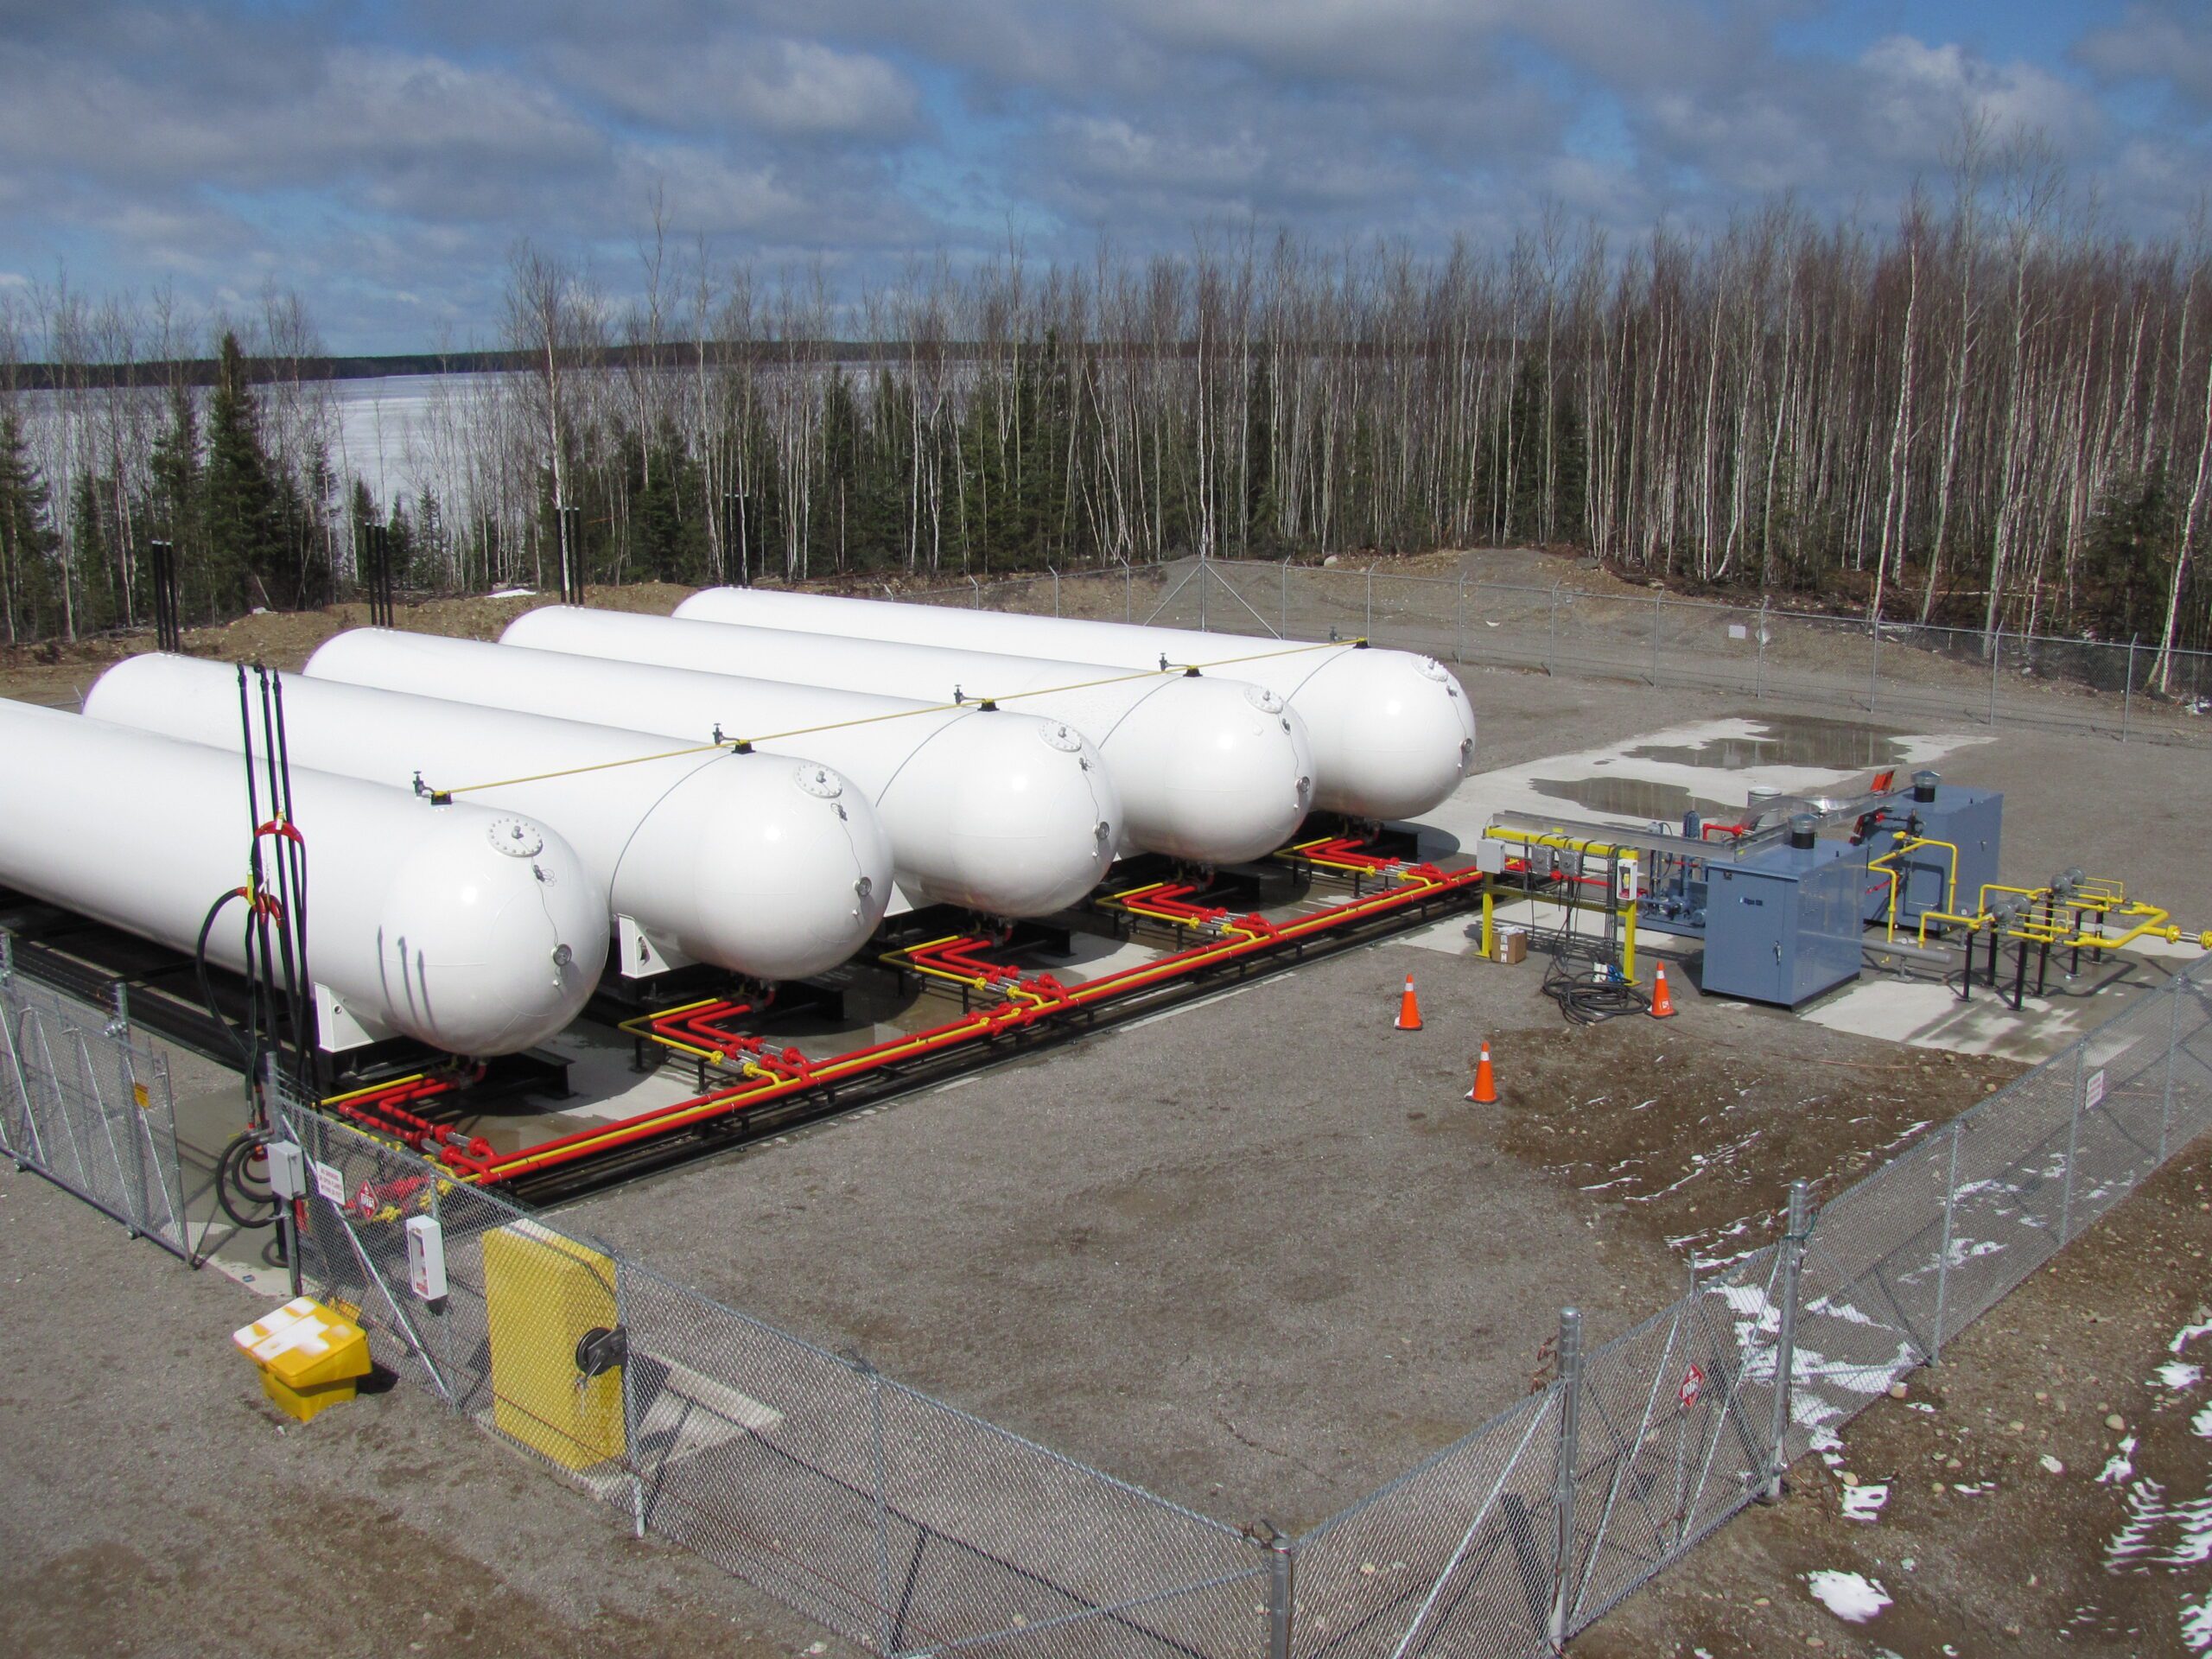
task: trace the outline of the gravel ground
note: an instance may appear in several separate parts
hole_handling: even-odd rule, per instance
[[[1674,1296],[1685,1252],[1756,1246],[1789,1176],[1847,1179],[1922,1119],[1942,1119],[2011,1072],[2006,1062],[1929,1058],[1676,988],[1681,1020],[1622,1023],[1570,1039],[1535,990],[1541,964],[1503,969],[1399,943],[1360,951],[1082,1046],[592,1202],[579,1218],[683,1280],[836,1346],[855,1344],[893,1374],[1224,1519],[1308,1522],[1521,1394],[1563,1301],[1579,1302],[1598,1341]],[[0,1645],[17,1652],[805,1652],[820,1634],[671,1548],[629,1542],[613,1517],[401,1388],[285,1433],[226,1342],[257,1301],[215,1274],[190,1274],[29,1175],[0,1179],[0,1315],[41,1359],[2,1376]],[[1897,1556],[1945,1561],[1861,1648],[1938,1653],[1936,1633],[2012,1607],[2020,1650],[2162,1651],[2193,1578],[2158,1569],[2107,1594],[2076,1634],[2019,1583],[2024,1560],[2088,1602],[2125,1489],[2069,1478],[2068,1503],[1894,1498],[1881,1526],[1848,1529],[1816,1496],[1735,1524],[1585,1641],[1590,1652],[1768,1652],[1783,1641],[1859,1642],[1808,1602],[1796,1573],[1859,1561],[1897,1594]],[[2202,1292],[2202,1152],[2104,1224],[1963,1339],[1939,1379],[1945,1429],[2029,1420],[2070,1470],[2097,1459],[2094,1405],[2144,1414],[2141,1378]],[[2199,852],[2212,781],[2202,756],[2097,738],[2003,731],[1945,763],[1953,780],[2008,790],[2007,865],[2032,874],[2072,862],[2119,871],[2193,920],[2212,909]],[[1733,699],[1493,669],[1468,671],[1487,765],[1506,765],[1749,709]],[[1878,1472],[1926,1465],[1935,1429],[1902,1405],[1880,1407],[1853,1431],[1851,1456]],[[2143,1465],[2177,1501],[2204,1491],[2202,1449],[2173,1404]],[[1498,1046],[1507,1100],[1493,1109],[1464,1105],[1467,1055],[1485,1034]],[[0,688],[36,695],[99,671],[89,658],[0,672]],[[248,619],[276,634],[253,649],[302,655],[338,619]],[[345,1631],[269,1624],[259,1611],[289,1597],[334,1607]],[[1389,1032],[1399,980],[1416,974],[1429,1029],[1414,1038]],[[1737,1149],[1662,1198],[1694,1154]],[[439,616],[456,631],[493,632],[503,617]],[[2067,1408],[2028,1419],[2037,1389]]]

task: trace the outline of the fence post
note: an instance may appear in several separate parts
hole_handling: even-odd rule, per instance
[[[1554,1531],[1553,1560],[1553,1595],[1547,1632],[1554,1652],[1564,1649],[1571,1611],[1580,1413],[1583,1380],[1580,1316],[1578,1309],[1572,1307],[1562,1309],[1556,1359],[1560,1414],[1554,1483]]]
[[[968,577],[973,589],[974,596],[973,608],[980,609],[983,607],[982,587],[975,576],[971,575]]]
[[[1270,1575],[1268,1599],[1268,1659],[1291,1659],[1294,1619],[1294,1556],[1291,1540],[1277,1533],[1268,1541]]]
[[[1209,591],[1211,569],[1206,556],[1202,551],[1198,561],[1198,579],[1200,604],[1200,632],[1209,631]]]
[[[1769,609],[1771,597],[1763,593],[1761,607],[1758,625],[1754,694],[1755,702],[1763,700],[1764,663],[1769,635]]]
[[[1053,598],[1054,601],[1053,615],[1057,620],[1061,614],[1060,575],[1055,568],[1052,572]]]
[[[0,989],[9,986],[13,976],[12,934],[5,930],[0,930]]]
[[[1651,645],[1652,652],[1651,684],[1656,690],[1660,683],[1660,671],[1662,594],[1654,592],[1654,614]]]
[[[1455,664],[1464,666],[1465,661],[1464,651],[1465,628],[1465,575],[1464,570],[1459,574],[1455,605],[1455,639],[1454,658]]]
[[[855,1363],[864,1370],[869,1381],[873,1475],[876,1531],[876,1568],[879,1606],[883,1621],[881,1653],[888,1656],[897,1651],[896,1611],[893,1604],[888,1538],[887,1463],[881,1375],[869,1361],[856,1357]]]
[[[1286,551],[1281,569],[1279,612],[1279,638],[1289,639],[1287,615],[1290,583],[1290,555]]]
[[[1993,728],[1996,723],[1997,697],[1999,666],[2001,659],[2002,630],[2000,626],[1992,635],[1986,636],[1991,658],[1991,672],[1989,688],[1988,723]]]
[[[1942,1248],[1939,1261],[1938,1286],[1929,1363],[1939,1363],[1945,1333],[1948,1277],[1953,1247],[1959,1148],[1961,1128],[1956,1119],[1951,1125]]]
[[[2169,988],[2171,999],[2166,1073],[2162,1108],[2158,1157],[2158,1165],[2162,1166],[2167,1158],[2171,1118],[2177,1077],[2182,989],[2187,976],[2177,973],[2170,980]],[[0,935],[0,944],[4,944],[4,937]]]
[[[127,983],[119,978],[111,982],[114,1012],[103,1033],[111,1039],[129,1036],[130,1027]]]
[[[625,1335],[625,1345],[620,1367],[621,1401],[624,1420],[624,1461],[627,1466],[632,1496],[633,1535],[642,1541],[648,1528],[643,1480],[639,1469],[639,1440],[641,1423],[637,1411],[632,1381],[634,1364],[626,1340],[632,1325],[623,1294],[624,1276],[619,1259],[615,1263],[616,1327]],[[435,1183],[431,1184],[432,1201],[435,1205]]]
[[[1881,620],[1878,610],[1872,618],[1868,710],[1871,715],[1876,711],[1878,699],[1880,632]]]
[[[1365,572],[1365,620],[1363,633],[1371,643],[1373,637],[1373,588],[1374,568],[1370,563]]]
[[[1125,561],[1124,568],[1125,578],[1125,623],[1133,620],[1133,590],[1134,566],[1133,562]]]
[[[1783,1245],[1783,1295],[1775,1362],[1774,1390],[1766,1478],[1761,1500],[1769,1503],[1779,1502],[1783,1495],[1794,1376],[1794,1350],[1798,1314],[1799,1287],[1804,1243],[1808,1235],[1808,1188],[1804,1179],[1793,1181],[1789,1192],[1787,1232]]]
[[[2076,1042],[2069,1145],[2063,1192],[2061,1224],[2059,1231],[2061,1248],[2070,1241],[2070,1213],[2077,1157],[2079,1132],[2083,1107],[2087,1042],[2085,1038]]]
[[[1556,656],[1559,600],[1559,588],[1556,582],[1549,595],[1549,622],[1546,670],[1548,675],[1556,675]]]
[[[2131,636],[2124,692],[2121,741],[2128,741],[2132,702],[2133,684],[2139,636]]]

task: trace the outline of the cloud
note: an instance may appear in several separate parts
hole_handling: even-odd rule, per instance
[[[768,40],[725,33],[686,51],[672,53],[665,41],[632,39],[607,45],[563,44],[547,54],[549,62],[566,84],[593,95],[630,120],[672,130],[696,132],[736,127],[787,138],[875,140],[905,137],[918,127],[919,98],[910,79],[880,56],[801,40]]]
[[[880,285],[913,261],[987,259],[1014,234],[1037,257],[1082,259],[1103,237],[1128,253],[1186,252],[1196,226],[1288,230],[1324,248],[1383,238],[1434,252],[1459,237],[1500,245],[1551,205],[1632,243],[1657,219],[1710,226],[1784,191],[1815,212],[1887,211],[1919,175],[1940,174],[1964,118],[2044,135],[2121,229],[2169,233],[2207,165],[2202,131],[2173,111],[2212,107],[2212,44],[2191,0],[2138,0],[2063,54],[2008,45],[2002,20],[1971,45],[1916,16],[1915,30],[1872,37],[1839,0],[0,0],[0,233],[18,270],[67,261],[79,283],[144,289],[168,277],[202,299],[274,277],[302,289],[334,347],[410,347],[429,328],[491,333],[507,251],[520,237],[591,266],[618,297],[635,281],[637,241],[657,193],[675,239],[706,237],[715,260],[808,261]],[[2143,85],[2168,89],[2167,111],[2143,115]]]
[[[2173,0],[2133,0],[2115,22],[2089,31],[2075,46],[2074,56],[2109,81],[2139,80],[2164,85],[2198,111],[2212,106],[2212,27],[2201,7],[2175,3]]]

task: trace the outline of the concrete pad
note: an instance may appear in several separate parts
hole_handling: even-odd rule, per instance
[[[1970,1001],[1962,1001],[1951,986],[1932,980],[1868,976],[1797,1011],[1799,1017],[1827,1028],[1921,1047],[2037,1062],[2058,1053],[2139,997],[2161,990],[2168,980],[2167,969],[2142,962],[2110,960],[2094,970],[2085,962],[2082,974],[2069,984],[2054,971],[2048,996],[2028,995],[2017,1014],[2008,998],[1978,984]]]
[[[1599,747],[1548,756],[1471,776],[1425,821],[1433,833],[1470,848],[1497,814],[1508,810],[1642,826],[1655,817],[1679,817],[1679,811],[1606,810],[1558,793],[1580,785],[1599,785],[1625,796],[1675,794],[1732,811],[1745,807],[1753,789],[1770,789],[1784,794],[1830,794],[1876,770],[1895,767],[1901,772],[1934,764],[1961,749],[1992,741],[1988,734],[1894,732],[1873,726],[1864,729],[1881,735],[1890,755],[1879,766],[1737,763],[1736,756],[1789,727],[1783,717],[1735,716],[1660,728]]]

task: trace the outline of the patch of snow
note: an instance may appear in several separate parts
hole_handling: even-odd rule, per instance
[[[2192,1323],[2182,1328],[2171,1340],[2168,1345],[2169,1351],[2177,1355],[2181,1354],[2189,1343],[2202,1336],[2212,1333],[2212,1319],[2202,1322]]]
[[[2135,1436],[2130,1435],[2121,1440],[2116,1451],[2108,1459],[2096,1479],[2097,1484],[2120,1484],[2128,1480],[2133,1473],[2132,1453],[2138,1443]]]
[[[2212,1439],[2212,1405],[2207,1405],[2194,1414],[2191,1420],[2192,1431],[2200,1438]]]
[[[1879,1582],[1852,1572],[1821,1570],[1807,1575],[1809,1592],[1838,1618],[1853,1624],[1867,1622],[1892,1603],[1892,1599]]]
[[[2192,1388],[2202,1379],[2203,1372],[2201,1366],[2176,1359],[2162,1364],[2155,1374],[2153,1380],[2158,1386],[2178,1392]]]
[[[1891,1491],[1886,1484],[1863,1484],[1846,1490],[1842,1497],[1841,1512],[1845,1519],[1870,1523],[1875,1522]]]
[[[2129,1518],[2107,1543],[2102,1563],[2107,1572],[2117,1572],[2129,1565],[2149,1548],[2150,1536],[2165,1516],[2162,1486],[2155,1481],[2145,1479],[2132,1482],[2124,1498]]]
[[[2191,1652],[2202,1652],[2212,1648],[2212,1592],[2204,1600],[2193,1605],[2184,1599],[2180,1605],[2180,1628],[2183,1643]]]
[[[512,587],[492,591],[486,597],[495,600],[537,596],[536,590],[523,587]]]

